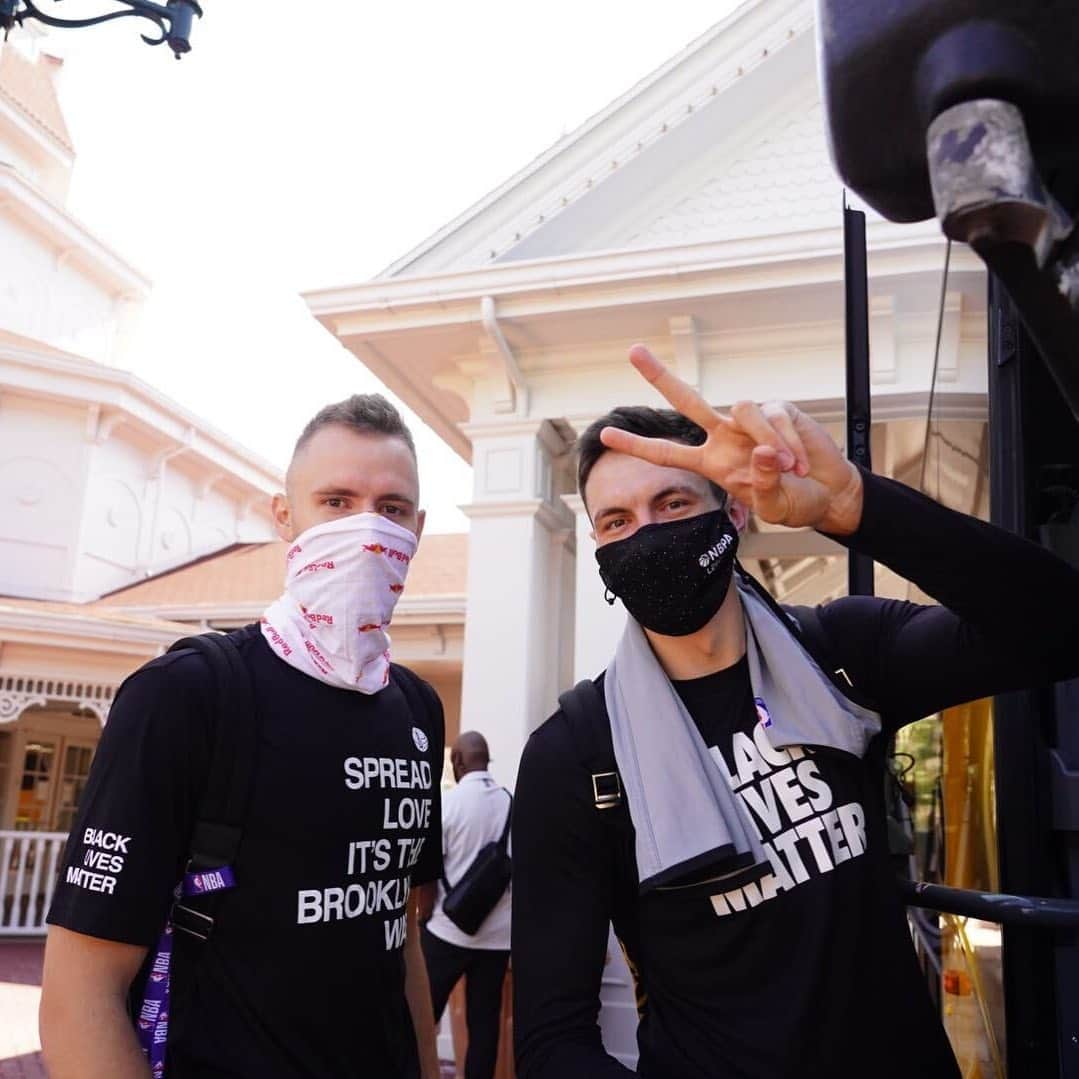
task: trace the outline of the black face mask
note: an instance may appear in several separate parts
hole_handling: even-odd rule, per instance
[[[738,544],[738,533],[727,512],[721,509],[678,521],[645,526],[629,537],[598,548],[596,554],[600,575],[608,590],[618,598],[642,627],[667,636],[684,636],[700,630],[719,610],[730,586]]]

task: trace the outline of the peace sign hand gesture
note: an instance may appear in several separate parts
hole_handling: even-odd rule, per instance
[[[792,527],[809,527],[839,535],[853,533],[860,523],[862,507],[862,476],[821,426],[789,402],[771,402],[761,405],[746,401],[735,403],[726,417],[712,408],[701,396],[658,361],[646,346],[639,344],[630,349],[630,359],[637,371],[665,397],[672,407],[704,429],[708,438],[698,447],[656,438],[647,438],[607,426],[601,433],[601,440],[610,450],[631,455],[661,466],[692,470],[725,489],[731,496],[753,510],[765,522]]]

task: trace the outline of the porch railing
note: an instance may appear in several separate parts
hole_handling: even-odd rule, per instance
[[[46,917],[56,883],[56,876],[68,835],[64,833],[19,831],[0,831],[0,936],[31,936],[44,934]]]

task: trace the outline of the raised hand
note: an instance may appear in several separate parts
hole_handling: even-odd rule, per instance
[[[767,522],[792,527],[806,526],[837,534],[848,534],[857,528],[861,518],[862,477],[820,425],[788,402],[770,402],[761,406],[747,400],[733,405],[727,417],[714,410],[698,393],[667,369],[644,345],[634,345],[629,357],[637,371],[665,397],[672,407],[706,430],[706,442],[695,447],[662,439],[643,437],[613,428],[605,428],[600,436],[607,448],[663,466],[691,470],[718,484]]]

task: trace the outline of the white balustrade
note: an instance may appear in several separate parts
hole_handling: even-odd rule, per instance
[[[68,837],[67,832],[0,831],[0,936],[32,936],[44,934],[46,917],[55,888],[57,872]]]

